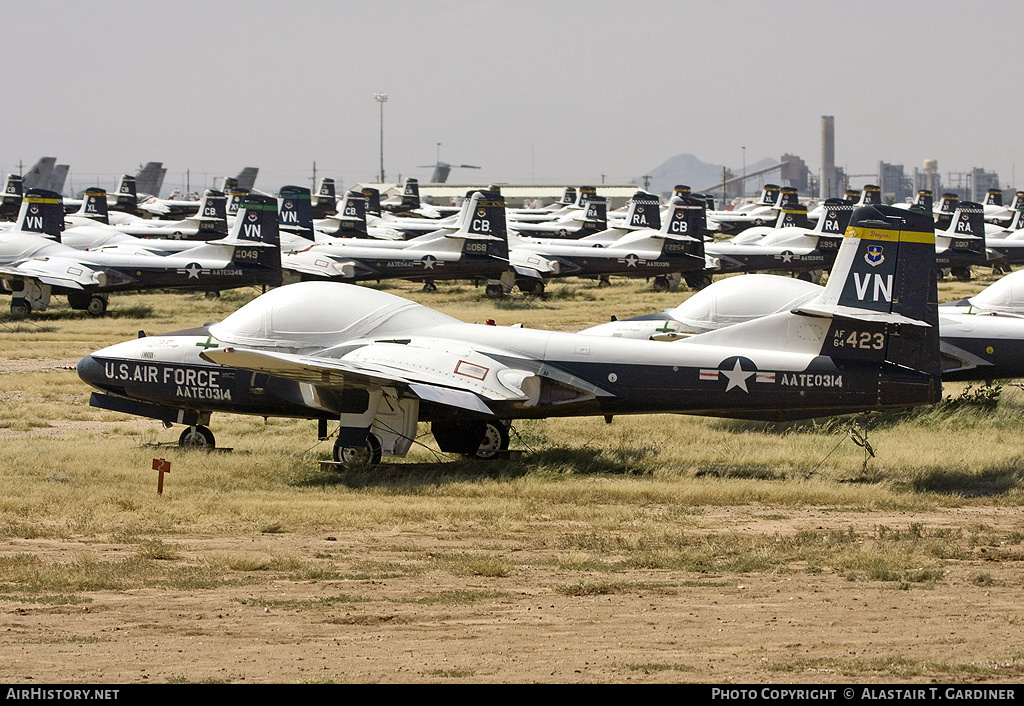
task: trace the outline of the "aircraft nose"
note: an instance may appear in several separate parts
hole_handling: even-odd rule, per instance
[[[80,379],[88,384],[98,388],[102,388],[106,378],[102,361],[92,355],[88,355],[77,364],[76,369]]]

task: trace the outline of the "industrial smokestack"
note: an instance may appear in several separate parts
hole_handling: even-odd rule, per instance
[[[821,167],[819,183],[819,198],[824,199],[831,198],[837,190],[834,145],[834,116],[822,116],[821,129]]]

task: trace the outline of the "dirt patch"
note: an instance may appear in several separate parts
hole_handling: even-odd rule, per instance
[[[439,527],[436,532],[364,532],[240,535],[229,532],[161,539],[176,550],[167,565],[229,577],[216,587],[85,591],[75,595],[88,602],[41,602],[38,596],[6,594],[0,602],[6,616],[0,655],[0,678],[19,683],[218,681],[242,683],[351,682],[712,682],[716,683],[1019,682],[1024,673],[1020,649],[1024,610],[1024,576],[1020,557],[985,546],[962,559],[946,562],[941,581],[908,584],[797,566],[780,573],[701,573],[659,569],[597,572],[566,568],[566,556],[556,548],[531,548],[531,536],[513,534],[488,546],[488,556],[500,555],[503,572],[457,571],[430,558],[470,553],[472,544]],[[1024,527],[1024,512],[1017,508],[966,508],[886,515],[787,509],[784,517],[758,518],[767,508],[713,508],[697,519],[701,531],[783,535],[818,528],[957,527],[973,521],[999,533]],[[132,546],[69,540],[8,540],[0,543],[0,558],[31,554],[45,562],[70,562],[84,556],[112,563],[136,551]],[[330,568],[328,574],[306,578],[270,566],[226,571],[212,567],[209,557],[268,557]]]

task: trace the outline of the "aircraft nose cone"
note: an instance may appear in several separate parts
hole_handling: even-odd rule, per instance
[[[103,363],[92,355],[89,355],[80,360],[76,367],[77,372],[81,380],[95,387],[101,387],[106,378]]]

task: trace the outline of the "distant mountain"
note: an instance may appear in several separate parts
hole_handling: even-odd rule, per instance
[[[648,189],[653,193],[664,195],[670,194],[675,186],[679,184],[689,185],[695,191],[721,182],[723,165],[705,163],[692,154],[675,155],[645,174],[651,177]],[[776,159],[765,158],[755,163],[747,164],[745,169],[749,172],[778,163]],[[734,175],[742,174],[742,166],[730,168]],[[637,177],[633,182],[642,187],[644,182],[643,177]],[[753,187],[748,184],[748,191]]]

